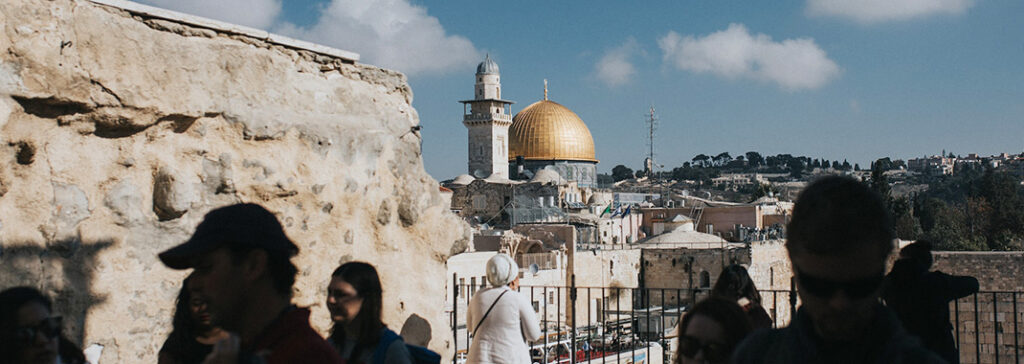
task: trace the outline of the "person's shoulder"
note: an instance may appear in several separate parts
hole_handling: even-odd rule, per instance
[[[789,328],[784,328],[780,329],[763,329],[757,330],[752,333],[738,345],[734,353],[733,360],[734,363],[774,363],[769,354],[775,351],[775,348],[783,344]]]

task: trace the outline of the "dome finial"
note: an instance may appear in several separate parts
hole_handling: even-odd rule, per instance
[[[548,84],[547,79],[544,79],[544,100],[548,100]]]

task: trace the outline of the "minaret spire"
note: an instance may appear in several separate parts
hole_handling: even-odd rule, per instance
[[[544,100],[548,100],[548,84],[547,79],[544,79]]]

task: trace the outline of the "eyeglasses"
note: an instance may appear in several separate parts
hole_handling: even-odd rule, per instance
[[[839,291],[845,292],[848,297],[852,299],[860,299],[869,297],[874,293],[882,283],[884,279],[884,275],[880,274],[879,275],[852,281],[835,281],[811,276],[798,270],[794,269],[797,277],[800,283],[800,289],[815,296],[819,297],[828,298],[834,295]]]
[[[58,336],[61,330],[62,322],[62,317],[57,316],[55,317],[51,317],[43,320],[35,326],[16,328],[11,334],[11,339],[23,345],[27,345],[33,343],[38,337],[37,335],[42,334],[45,339],[52,339]]]
[[[696,356],[698,352],[703,352],[705,359],[712,362],[724,362],[729,359],[730,354],[729,350],[722,344],[711,342],[704,342],[697,338],[685,335],[680,337],[679,342],[679,353],[684,356],[692,359]]]

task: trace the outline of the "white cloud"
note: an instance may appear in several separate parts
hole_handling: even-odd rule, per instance
[[[813,16],[832,16],[848,18],[863,23],[904,20],[913,18],[939,14],[961,14],[973,5],[974,0],[807,0],[806,14]]]
[[[608,50],[595,65],[595,73],[597,78],[609,86],[619,86],[628,83],[636,73],[636,69],[630,60],[631,56],[639,52],[640,48],[635,39],[631,38],[618,47]]]
[[[424,7],[412,5],[406,0],[333,0],[323,11],[317,23],[307,28],[300,28],[287,24],[279,27],[278,31],[287,35],[361,54],[361,62],[394,69],[408,74],[439,73],[465,67],[472,67],[484,57],[466,37],[447,34],[437,18],[429,15]]]
[[[274,23],[281,11],[282,4],[280,0],[140,0],[144,3],[167,9],[199,16],[260,29],[269,29]]]
[[[810,38],[787,39],[780,42],[773,41],[770,36],[762,34],[751,35],[743,24],[732,24],[725,30],[716,32],[703,37],[683,36],[671,31],[657,42],[664,53],[664,60],[677,68],[697,73],[710,73],[731,79],[753,79],[777,83],[781,87],[788,90],[813,89],[819,88],[838,76],[840,72],[839,66]]]

